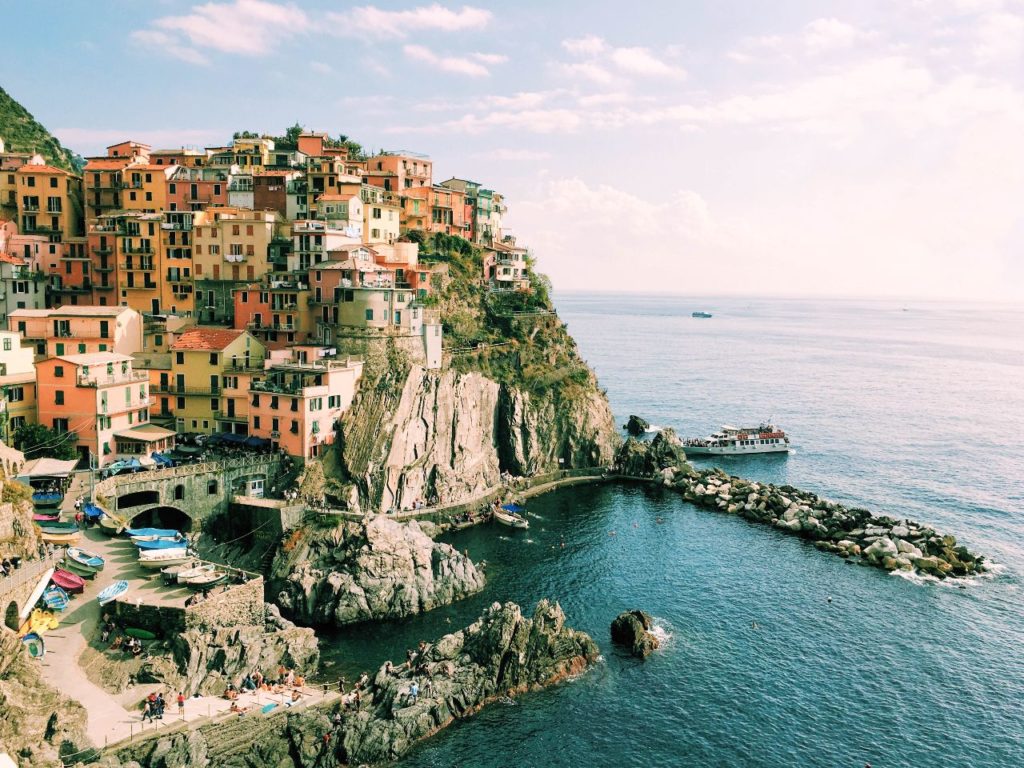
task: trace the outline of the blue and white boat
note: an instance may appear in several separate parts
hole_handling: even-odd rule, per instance
[[[499,523],[512,528],[524,530],[529,528],[529,523],[523,515],[526,511],[525,507],[514,504],[507,504],[502,506],[494,511],[494,517]]]
[[[76,547],[69,547],[66,552],[66,557],[79,567],[88,569],[95,572],[103,571],[105,563],[104,559],[95,554]]]
[[[100,592],[97,596],[97,600],[101,606],[105,605],[109,603],[127,592],[129,585],[127,581],[123,580],[118,580]]]
[[[22,641],[29,653],[34,658],[42,658],[45,654],[45,643],[41,635],[31,632],[22,637]]]
[[[69,596],[66,591],[56,585],[51,585],[44,591],[41,599],[51,611],[61,611],[65,610],[70,600]]]
[[[92,522],[98,521],[104,514],[102,508],[97,505],[90,502],[86,502],[83,507],[83,513],[86,519]]]
[[[167,538],[162,538],[153,540],[146,540],[132,539],[135,546],[141,550],[147,550],[170,549],[183,548],[187,546],[187,541],[183,538],[177,538],[173,539]]]
[[[179,531],[171,529],[143,528],[126,528],[125,533],[130,537],[134,539],[139,538],[165,537],[170,538],[180,537],[181,535]]]

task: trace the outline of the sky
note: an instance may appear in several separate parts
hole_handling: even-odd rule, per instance
[[[1024,301],[1024,0],[754,0],[434,2],[427,0],[376,2],[253,0],[68,0],[60,4],[0,0],[0,15],[7,30],[0,83],[68,146],[86,156],[127,137],[165,148],[222,144],[236,129],[278,133],[294,123],[351,137],[368,149],[411,150],[433,157],[436,179],[467,177],[505,194],[510,210],[506,223],[532,252],[558,289],[720,295],[853,296]]]

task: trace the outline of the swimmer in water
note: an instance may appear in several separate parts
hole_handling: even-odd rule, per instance
[[[832,599],[831,596],[828,596],[827,599],[827,603],[831,604],[832,603]]]

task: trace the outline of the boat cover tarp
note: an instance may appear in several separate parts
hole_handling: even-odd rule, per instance
[[[271,445],[271,441],[268,439],[255,436],[249,436],[245,441],[245,446],[253,448],[264,448]]]
[[[170,457],[164,454],[157,452],[151,454],[152,459],[161,467],[174,467],[174,462]]]
[[[98,519],[103,516],[104,512],[100,507],[88,501],[84,506],[83,509],[84,514],[87,519],[94,520]]]
[[[514,504],[501,505],[501,509],[508,512],[516,514],[521,514],[526,511],[525,507]]]

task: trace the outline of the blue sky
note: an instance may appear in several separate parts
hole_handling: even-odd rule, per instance
[[[1024,299],[1024,205],[1024,4],[1021,0],[775,1],[577,2],[282,2],[263,0],[67,2],[57,14],[52,4],[0,1],[7,48],[1,84],[72,148],[88,155],[126,137],[165,147],[222,143],[235,130],[279,131],[294,122],[351,136],[370,149],[413,149],[433,156],[438,178],[458,175],[476,179],[507,194],[512,229],[532,247],[559,289],[652,290],[686,293],[953,297],[1012,300]]]

